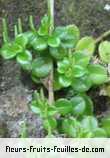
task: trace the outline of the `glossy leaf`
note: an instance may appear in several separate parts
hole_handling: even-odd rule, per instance
[[[24,48],[26,47],[24,46],[26,46],[28,42],[28,38],[23,34],[20,34],[16,36],[15,43],[16,43]]]
[[[38,31],[38,33],[41,37],[42,36],[48,35],[49,25],[49,18],[46,14],[42,19],[41,21],[41,25]]]
[[[76,27],[78,26],[72,25],[68,25],[66,28],[65,36],[63,37],[62,42],[62,46],[65,48],[74,48],[76,44],[79,39],[80,33],[78,28]]]
[[[26,36],[24,37],[28,39],[28,44],[31,45],[32,41],[36,38],[37,34],[36,32],[28,31],[22,34],[24,35],[22,36]]]
[[[96,118],[92,116],[87,116],[82,120],[81,124],[82,128],[87,129],[88,131],[92,131],[97,128],[98,128],[98,122]]]
[[[70,63],[68,59],[66,57],[63,61],[59,61],[58,64],[58,69],[57,69],[60,74],[64,74],[68,69],[70,67]]]
[[[31,76],[32,81],[36,83],[36,84],[41,83],[40,79],[38,78],[32,73]]]
[[[45,38],[37,37],[36,38],[35,37],[31,43],[34,49],[40,51],[45,50],[46,49],[48,45],[47,44],[47,40]]]
[[[37,77],[46,77],[48,75],[52,68],[52,62],[50,58],[44,57],[39,57],[35,59],[32,64],[32,70],[33,74]]]
[[[73,25],[69,25],[65,27],[57,27],[55,31],[55,33],[61,40],[61,45],[65,48],[74,48],[76,44],[79,39],[80,33],[78,28],[76,27],[78,26]]]
[[[77,65],[81,65],[79,66],[85,67],[89,64],[90,60],[90,55],[89,57],[88,53],[82,52],[75,52],[73,55],[75,59],[75,64]]]
[[[16,60],[17,58],[17,61],[23,68],[27,70],[31,70],[31,65],[32,57],[31,53],[27,50],[26,50],[23,52],[18,54]]]
[[[110,117],[106,117],[102,119],[102,127],[106,132],[109,138],[110,136]]]
[[[78,78],[84,76],[87,72],[87,70],[83,67],[79,65],[75,65],[73,69],[73,73],[74,77]]]
[[[80,96],[76,96],[72,98],[71,101],[73,110],[72,110],[74,115],[82,115],[84,113],[86,106],[86,104],[84,98]]]
[[[62,75],[60,76],[59,77],[59,82],[63,87],[67,87],[71,85],[72,81],[71,82],[71,78],[64,76],[66,75]]]
[[[31,106],[31,108],[32,112],[36,114],[41,116],[42,115],[41,110],[39,107],[35,106]]]
[[[79,78],[75,79],[77,78],[73,79],[72,84],[73,89],[78,92],[83,92],[87,91],[91,88],[92,84],[92,82],[87,75],[85,75],[80,78]]]
[[[67,52],[64,48],[61,47],[55,48],[50,47],[49,51],[50,49],[50,53],[52,56],[53,57],[56,59],[60,60],[64,58],[66,56]]]
[[[54,47],[59,47],[60,43],[60,38],[56,36],[52,36],[54,35],[48,37],[48,45],[51,47],[56,48]]]
[[[55,107],[53,106],[49,107],[48,108],[48,116],[51,117],[57,114],[58,113]]]
[[[65,115],[69,114],[72,110],[72,106],[70,101],[66,99],[59,99],[55,102],[55,106],[57,110],[60,114],[64,116]]]
[[[92,84],[97,84],[95,85],[101,84],[106,82],[108,77],[107,74],[107,70],[102,66],[97,64],[95,65],[89,65],[88,67],[90,80],[94,83]]]
[[[4,45],[3,46],[1,49],[1,54],[4,59],[11,59],[15,57],[18,53],[22,52],[22,47],[19,45],[13,42],[14,43],[7,43]]]
[[[62,87],[60,83],[59,82],[59,77],[57,72],[55,72],[54,77],[54,84],[53,82],[54,86],[54,90],[56,91],[61,89]]]
[[[93,132],[93,137],[96,138],[107,138],[107,134],[105,130],[101,128],[96,128]]]
[[[56,128],[57,127],[57,123],[55,119],[53,118],[49,118],[45,120],[44,121],[43,123],[44,129],[48,130],[51,129],[52,130]]]
[[[93,115],[94,108],[93,103],[90,97],[85,94],[80,95],[84,98],[86,105],[84,113],[86,115]]]
[[[85,51],[89,53],[91,56],[94,52],[95,46],[95,42],[93,38],[88,36],[87,36],[85,37],[84,37],[80,40],[79,41],[77,44],[76,49],[78,51]]]
[[[110,42],[109,41],[105,41],[101,43],[99,47],[99,54],[102,61],[106,63],[110,63]]]
[[[79,129],[80,129],[80,124],[76,119],[72,118],[73,119],[64,119],[62,123],[62,128],[64,133],[66,133],[68,137],[77,138]]]

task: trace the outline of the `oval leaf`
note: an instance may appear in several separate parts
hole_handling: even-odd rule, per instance
[[[72,110],[72,106],[70,101],[66,99],[60,99],[55,102],[55,106],[57,110],[60,114],[64,116],[65,115],[69,114]]]
[[[52,36],[48,37],[48,45],[51,47],[59,47],[60,43],[60,39],[56,36]]]
[[[110,42],[109,41],[105,41],[101,43],[99,47],[99,54],[102,61],[108,64],[109,62],[110,64]]]
[[[32,70],[33,74],[37,77],[46,77],[48,75],[52,68],[52,62],[50,58],[44,57],[39,57],[33,61],[32,66]]]
[[[107,70],[102,66],[97,64],[95,65],[89,65],[88,67],[90,80],[94,83],[92,84],[97,84],[95,85],[101,84],[106,82],[108,78],[107,74]]]
[[[87,91],[91,88],[92,84],[92,82],[89,77],[85,75],[86,76],[82,76],[82,77],[78,79],[77,77],[77,79],[73,79],[72,84],[73,89],[78,92],[83,92]]]
[[[98,122],[96,118],[92,116],[86,116],[81,122],[82,129],[83,128],[89,130],[87,131],[92,131],[97,128],[98,128]]]
[[[94,52],[95,46],[95,42],[93,38],[88,36],[87,36],[85,37],[84,37],[77,43],[76,48],[77,51],[85,51],[89,53],[91,56]]]
[[[28,38],[23,34],[20,34],[16,36],[15,43],[16,43],[24,48],[26,47],[24,46],[26,46],[28,42]]]
[[[45,130],[46,128],[47,132],[49,129],[53,130],[57,127],[57,123],[55,119],[53,118],[49,118],[45,120],[44,119],[43,125]]]
[[[23,68],[27,70],[31,70],[31,65],[32,57],[31,53],[27,50],[26,50],[23,52],[18,54],[16,60],[17,58],[17,61]]]
[[[86,106],[86,104],[84,98],[79,96],[75,96],[77,97],[73,97],[71,100],[73,110],[72,110],[74,115],[82,115],[84,113]]]
[[[13,42],[14,43],[7,43],[3,46],[1,50],[1,54],[4,59],[11,59],[15,57],[18,53],[22,52],[22,47],[19,45]]]
[[[35,38],[34,38],[32,42],[31,43],[31,44],[35,50],[41,51],[46,49],[48,45],[47,44],[47,40],[45,38],[37,37]]]

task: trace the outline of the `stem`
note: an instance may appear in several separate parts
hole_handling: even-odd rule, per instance
[[[51,35],[54,29],[54,0],[47,0],[48,4],[48,13],[50,25],[48,26],[50,26],[49,29],[49,35]],[[50,105],[52,105],[54,101],[54,90],[53,86],[54,74],[53,75],[54,71],[54,67],[52,64],[52,69],[49,76],[48,87],[49,85],[48,89],[48,93],[49,97],[48,100]]]
[[[29,24],[32,31],[35,31],[36,30],[34,25],[33,16],[31,14],[29,17]]]
[[[22,25],[22,23],[21,18],[18,18],[18,32],[21,33],[23,32]]]
[[[110,35],[110,30],[107,31],[97,38],[95,42],[96,44],[103,40],[105,38]]]
[[[17,25],[14,25],[14,32],[15,38],[18,34],[18,30]]]
[[[51,35],[54,29],[54,0],[47,0],[48,2],[48,13],[50,25],[49,32],[50,36]]]
[[[3,31],[3,39],[4,43],[7,42],[8,42],[8,32],[7,23],[5,18],[2,19]]]

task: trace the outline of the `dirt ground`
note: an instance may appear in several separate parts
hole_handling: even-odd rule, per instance
[[[29,111],[27,106],[30,101],[32,97],[32,92],[35,87],[28,75],[23,73],[18,65],[13,61],[5,61],[2,59],[0,59],[0,137],[19,137],[21,128],[20,128],[23,121],[27,122],[29,137],[43,137],[44,133],[43,133],[41,120],[30,112]],[[110,0],[64,0],[56,0],[55,5],[55,17],[56,25],[66,25],[75,23],[79,27],[81,32],[81,36],[87,35],[91,35],[97,37],[102,33],[110,28],[110,9],[106,9],[106,5],[110,5]],[[39,24],[40,19],[42,15],[46,14],[46,0],[32,0],[34,1],[28,0],[0,0],[0,45],[2,45],[2,27],[1,20],[2,22],[2,17],[6,17],[8,21],[8,24],[11,38],[13,35],[13,27],[16,23],[18,17],[21,17],[23,22],[24,30],[28,30],[28,15],[33,15],[35,19],[35,25]],[[97,93],[94,95],[95,101],[94,100],[96,109],[98,109],[103,106]],[[108,100],[105,98],[103,98],[104,102],[103,103],[108,105]],[[102,111],[107,110],[107,108],[104,109],[102,108]]]

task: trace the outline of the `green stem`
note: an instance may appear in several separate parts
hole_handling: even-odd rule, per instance
[[[54,0],[47,0],[48,4],[48,13],[50,25],[48,26],[50,26],[49,29],[49,35],[51,35],[54,29]],[[52,64],[52,69],[49,76],[48,87],[48,93],[49,97],[48,100],[50,105],[52,105],[54,101],[54,90],[53,86],[54,74],[54,67]]]
[[[21,33],[23,32],[22,25],[22,23],[21,18],[18,18],[18,32]]]
[[[107,31],[97,38],[95,41],[96,44],[102,41],[102,40],[110,35],[110,30]]]
[[[32,31],[36,31],[33,20],[33,16],[31,14],[29,17],[29,24]]]
[[[7,23],[5,18],[2,19],[3,31],[3,39],[4,43],[9,41],[7,40],[9,39],[8,36],[8,32]]]
[[[18,34],[18,30],[17,25],[14,25],[14,32],[15,38]]]
[[[50,25],[49,32],[50,36],[51,35],[54,29],[54,0],[47,0],[48,2],[48,13]]]

